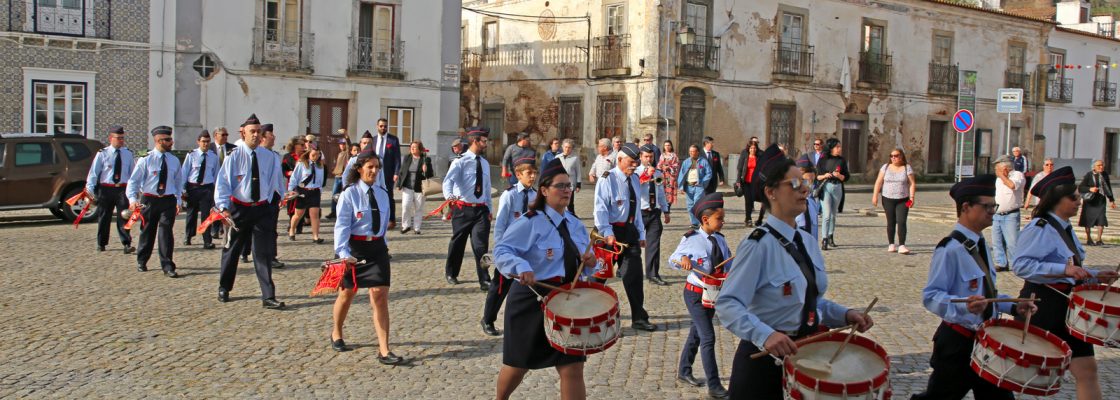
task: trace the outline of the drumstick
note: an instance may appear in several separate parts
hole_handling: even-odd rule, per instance
[[[1103,302],[1107,296],[1110,291],[1111,288],[1115,282],[1114,280],[1113,282],[1108,285],[1104,290],[1099,300],[1099,302]],[[1116,269],[1116,273],[1120,273],[1120,265],[1118,265]]]
[[[830,359],[828,363],[830,365],[835,362],[836,358],[840,355],[844,348],[849,342],[854,335],[857,325],[853,324],[844,341]],[[879,299],[875,297],[865,310],[864,315],[868,314]]]
[[[801,345],[814,340],[824,335],[848,329],[854,327],[854,323],[853,325],[843,326],[845,327],[834,328],[824,332],[820,332],[795,341],[794,344],[799,347]],[[755,353],[750,356],[751,359],[755,359],[763,357],[770,355],[770,351],[764,348],[762,351]]]
[[[1011,302],[1015,303],[1024,302],[1036,302],[1041,300],[1035,299],[1032,294],[1032,298],[1000,298],[996,299],[990,298],[985,298],[978,301],[997,303],[1006,303]],[[966,298],[957,298],[949,300],[952,303],[967,303],[973,301]]]
[[[559,287],[549,284],[543,282],[537,281],[535,285],[543,287],[547,289],[558,291],[579,297],[579,294],[571,291],[571,290]]]
[[[1021,340],[1021,344],[1025,344],[1025,340],[1027,335],[1030,324],[1031,318],[1034,313],[1032,312],[1027,314],[1024,325]],[[1035,293],[1031,293],[1030,301],[1035,299]]]
[[[707,278],[717,280],[723,280],[726,278],[719,278],[703,272],[699,270],[695,269],[691,269],[691,271],[695,272]],[[733,259],[735,257],[732,257],[725,260],[718,265],[711,269],[714,271]]]

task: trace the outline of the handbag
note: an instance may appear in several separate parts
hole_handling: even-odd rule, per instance
[[[1087,201],[1086,202],[1094,200],[1097,193],[1091,192],[1087,192],[1081,194],[1083,201]]]
[[[734,195],[737,197],[743,197],[744,195],[744,190],[741,182],[736,182],[734,186]]]

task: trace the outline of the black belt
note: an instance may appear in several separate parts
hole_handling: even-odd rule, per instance
[[[1018,213],[1021,211],[1017,209],[1016,210],[1004,212],[997,213],[997,215],[1004,216],[1014,213]]]

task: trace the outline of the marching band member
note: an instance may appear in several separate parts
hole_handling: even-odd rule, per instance
[[[1116,280],[1118,274],[1114,271],[1101,271],[1085,268],[1083,263],[1086,253],[1072,229],[1069,219],[1077,214],[1081,202],[1072,169],[1068,166],[1054,170],[1031,188],[1030,193],[1041,200],[1033,211],[1032,219],[1021,231],[1012,266],[1014,273],[1025,280],[1019,297],[1028,297],[1033,293],[1039,298],[1038,313],[1030,320],[1031,324],[1048,331],[1065,341],[1073,351],[1069,370],[1075,378],[1078,398],[1083,399],[1102,399],[1093,345],[1076,338],[1069,333],[1065,323],[1071,289],[1079,283],[1098,281],[1108,284]]]
[[[976,399],[1014,399],[1011,391],[1002,389],[982,378],[971,369],[970,364],[976,330],[988,319],[997,319],[999,312],[1011,313],[1013,304],[986,302],[985,299],[1010,297],[997,292],[995,280],[997,273],[989,261],[988,248],[983,237],[983,230],[990,226],[997,206],[994,200],[996,180],[995,175],[983,175],[963,180],[952,187],[949,193],[956,203],[958,220],[954,230],[937,245],[931,260],[928,281],[923,293],[923,304],[930,311],[943,319],[933,336],[934,348],[929,362],[933,369],[926,391],[912,396],[911,400],[936,399],[961,399],[971,390]],[[1018,314],[1024,315],[1037,309],[1033,303],[1024,302],[1018,304]],[[968,298],[968,303],[954,304],[950,301],[956,298]]]
[[[587,357],[567,355],[553,348],[547,339],[543,324],[544,315],[537,294],[547,296],[550,290],[533,285],[539,281],[560,285],[572,282],[577,278],[580,262],[589,267],[595,263],[593,253],[588,251],[590,244],[589,234],[582,222],[566,209],[572,195],[572,183],[559,160],[554,159],[543,170],[540,181],[539,192],[526,214],[514,220],[495,247],[494,257],[497,270],[508,277],[516,278],[518,282],[511,285],[506,305],[505,322],[506,333],[503,339],[503,364],[497,380],[497,399],[508,399],[530,369],[555,367],[560,377],[560,398],[565,399],[582,399],[586,397],[583,367]]]
[[[720,266],[719,270],[726,270],[721,264],[731,255],[727,242],[720,232],[724,223],[724,201],[721,193],[716,192],[705,195],[696,203],[691,211],[693,215],[700,223],[699,229],[687,231],[675,251],[669,258],[670,265],[674,268],[693,272],[688,275],[683,294],[684,303],[692,319],[691,327],[680,356],[677,379],[692,386],[702,386],[706,383],[710,398],[723,399],[729,397],[721,382],[715,354],[715,334],[712,320],[715,314],[715,309],[704,306],[702,302],[704,284],[695,270],[711,275],[717,272],[715,267]],[[693,377],[692,368],[698,348],[706,377],[705,382]],[[648,154],[643,151],[643,158]]]
[[[642,164],[634,171],[639,177],[639,194],[641,213],[646,232],[647,244],[644,255],[645,275],[650,282],[665,287],[669,284],[661,279],[659,272],[660,268],[660,240],[663,228],[662,221],[667,225],[670,221],[670,208],[665,196],[665,192],[662,188],[664,181],[663,173],[652,165],[656,146],[648,144],[641,147],[640,159]],[[659,179],[663,183],[658,183]]]
[[[815,240],[819,239],[819,228],[818,219],[820,211],[820,204],[818,200],[815,196],[810,196],[806,199],[807,203],[806,210],[795,218],[796,226],[810,233]],[[802,178],[812,180],[816,178],[815,169],[812,162],[808,154],[804,154],[796,160],[796,165],[802,170]]]
[[[386,189],[376,183],[380,166],[380,159],[373,151],[363,151],[356,159],[354,168],[347,170],[348,180],[355,183],[344,190],[340,197],[334,231],[335,252],[350,263],[356,264],[353,273],[344,274],[342,286],[333,308],[332,350],[349,351],[343,339],[342,327],[358,288],[368,288],[379,349],[378,362],[387,365],[401,364],[405,360],[391,352],[389,346],[390,319],[388,306],[391,271],[386,235],[391,217],[388,207],[390,201]]]
[[[138,160],[128,183],[126,194],[133,212],[140,212],[145,222],[141,224],[140,242],[137,251],[137,270],[143,272],[147,270],[146,265],[152,254],[158,229],[159,253],[161,268],[166,276],[173,278],[178,277],[173,259],[174,243],[172,230],[175,218],[181,209],[181,165],[179,159],[170,153],[173,143],[172,128],[165,126],[157,126],[151,132],[156,145],[148,155]]]
[[[275,193],[285,189],[279,156],[261,145],[262,134],[260,122],[254,114],[245,121],[241,127],[244,144],[229,155],[221,168],[216,182],[215,199],[216,208],[227,218],[232,220],[238,230],[229,230],[227,246],[222,250],[218,298],[220,302],[228,302],[237,272],[238,257],[249,242],[253,242],[255,271],[261,288],[262,307],[270,309],[282,309],[286,304],[275,299],[275,286],[272,279],[272,262],[274,249],[271,244],[276,238],[276,209],[269,204]]]
[[[184,202],[189,210],[186,219],[186,238],[183,245],[191,245],[191,238],[195,235],[199,218],[206,219],[213,207],[214,192],[214,183],[219,166],[218,156],[211,149],[211,137],[207,131],[203,130],[199,135],[197,141],[199,148],[187,155],[183,164]],[[212,230],[207,228],[203,233],[204,249],[214,249]]]
[[[518,180],[516,184],[503,192],[500,198],[494,225],[494,239],[496,244],[501,242],[505,231],[512,221],[518,218],[529,210],[529,205],[535,198],[538,192],[533,188],[537,178],[537,171],[534,157],[523,157],[513,161],[514,173]],[[508,293],[512,280],[504,277],[501,273],[497,273],[491,282],[484,306],[481,323],[483,332],[489,336],[500,336],[494,325],[499,310]]]
[[[292,174],[287,185],[287,191],[298,196],[293,199],[296,210],[289,222],[288,236],[290,240],[295,240],[295,231],[297,224],[303,217],[305,213],[310,215],[313,241],[318,244],[324,242],[319,236],[321,204],[321,193],[325,180],[324,169],[322,165],[322,155],[316,143],[312,142],[304,152],[300,155]]]
[[[617,152],[617,166],[603,174],[595,188],[593,213],[595,226],[605,238],[607,247],[620,243],[629,245],[618,255],[619,270],[631,309],[632,328],[645,331],[655,331],[657,326],[649,322],[649,316],[643,306],[644,296],[641,250],[646,244],[646,233],[643,219],[638,206],[640,187],[638,175],[634,173],[639,159],[639,150],[635,144],[627,143]]]
[[[116,228],[125,254],[130,254],[137,249],[131,245],[131,234],[123,228],[125,220],[119,213],[128,208],[128,199],[125,194],[127,183],[132,174],[134,163],[133,153],[125,147],[124,128],[116,125],[109,128],[108,138],[110,145],[104,148],[95,155],[86,179],[86,190],[89,195],[95,197],[98,208],[97,250],[104,252],[109,240],[109,228],[111,220],[115,214],[117,218]]]
[[[739,245],[728,276],[717,300],[716,313],[723,326],[741,339],[734,357],[728,396],[737,399],[782,399],[782,370],[769,357],[750,360],[750,355],[764,348],[777,357],[784,357],[798,352],[794,340],[818,331],[821,323],[836,327],[854,323],[861,333],[873,326],[872,318],[859,311],[850,309],[823,298],[828,282],[822,255],[815,241],[804,238],[810,234],[794,227],[796,216],[804,212],[811,182],[803,180],[801,171],[772,144],[760,157],[753,180],[759,180],[757,197],[771,210],[764,225],[755,229]]]
[[[481,290],[488,291],[491,278],[480,258],[488,252],[492,209],[490,170],[488,162],[482,155],[489,141],[489,129],[480,127],[469,128],[467,135],[470,147],[461,157],[453,161],[443,181],[442,188],[445,199],[454,200],[454,209],[452,223],[453,235],[448,247],[448,256],[445,266],[445,276],[448,283],[455,285],[459,283],[458,278],[468,236],[470,240]]]

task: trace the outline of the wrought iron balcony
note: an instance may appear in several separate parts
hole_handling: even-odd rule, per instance
[[[309,73],[313,71],[312,61],[314,38],[314,34],[301,32],[259,28],[253,28],[254,36],[251,64],[255,68],[283,71]]]
[[[958,82],[959,74],[957,65],[949,65],[934,63],[929,63],[929,76],[928,89],[930,93],[953,94],[958,93]]]
[[[802,44],[784,43],[779,42],[775,48],[774,53],[774,57],[773,74],[803,77],[812,77],[814,72],[814,46],[810,46]]]
[[[114,6],[110,0],[61,1],[53,2],[26,0],[8,0],[7,9],[7,31],[76,37],[107,39],[115,39],[112,29],[114,12],[124,11],[120,5]],[[147,15],[144,16],[146,30]],[[129,15],[129,17],[139,17],[139,15]]]
[[[1114,37],[1114,33],[1115,31],[1114,27],[1114,23],[1097,23],[1097,33],[1100,35],[1110,37]]]
[[[630,34],[624,35],[615,35],[595,37],[593,42],[592,59],[592,74],[598,76],[605,76],[620,75],[625,76],[630,74]]]
[[[1029,86],[1030,86],[1031,75],[1023,72],[1022,69],[1013,68],[1005,71],[1005,81],[1004,88],[1018,88],[1023,90],[1023,97],[1024,101],[1032,100]]]
[[[889,85],[891,81],[892,55],[887,54],[877,53],[864,51],[860,53],[859,68],[859,81],[865,83]]]
[[[401,41],[387,41],[375,40],[369,37],[350,37],[349,66],[348,70],[351,74],[355,74],[392,79],[404,79],[404,73],[401,67],[404,55],[405,43]]]
[[[679,44],[677,71],[677,75],[690,75],[714,78],[719,77],[719,53],[720,47],[719,38],[703,36],[695,36],[695,43],[689,44]]]
[[[1048,80],[1047,85],[1046,100],[1054,102],[1072,102],[1073,84],[1073,78],[1059,78]]]
[[[1106,81],[1094,81],[1093,101],[1094,105],[1111,107],[1116,105],[1116,83],[1110,83]]]

